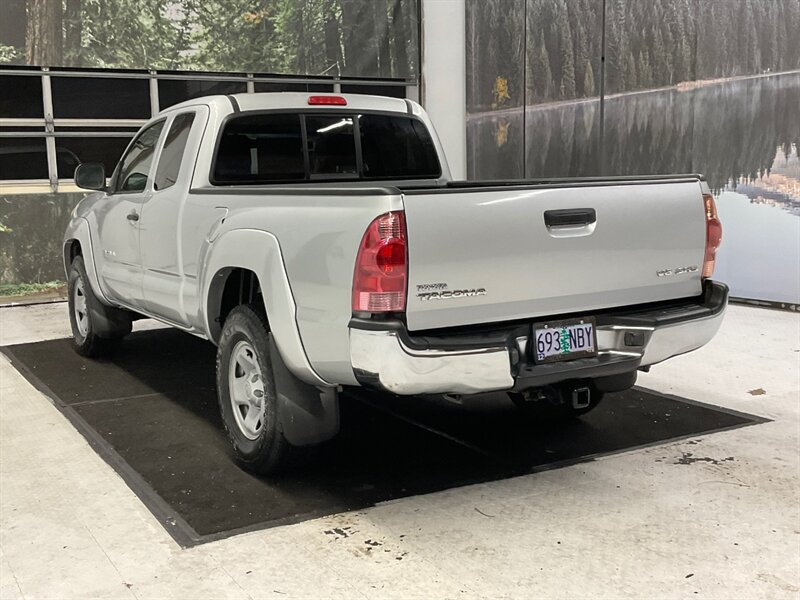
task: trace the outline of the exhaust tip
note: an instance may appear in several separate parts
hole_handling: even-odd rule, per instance
[[[573,388],[572,395],[572,405],[574,409],[580,409],[589,407],[591,400],[591,390],[587,387]]]

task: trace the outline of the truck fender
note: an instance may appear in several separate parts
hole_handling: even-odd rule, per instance
[[[88,309],[91,314],[92,323],[98,336],[106,338],[114,338],[123,336],[131,331],[132,315],[127,311],[111,306],[102,291],[95,265],[94,254],[88,221],[79,217],[74,217],[69,223],[65,235],[63,249],[63,258],[66,274],[68,279],[71,260],[71,245],[74,240],[79,242],[89,284],[97,301],[88,302]]]
[[[63,250],[63,259],[65,271],[68,278],[71,263],[70,250],[70,246],[73,241],[78,241],[80,245],[83,258],[90,285],[96,297],[106,304],[110,304],[102,291],[95,265],[94,251],[91,238],[89,224],[86,219],[79,217],[74,217],[68,224],[64,237]]]
[[[203,318],[209,339],[216,343],[221,333],[221,325],[212,314],[210,307],[219,305],[227,275],[232,269],[241,268],[255,272],[260,284],[272,337],[287,369],[304,383],[318,387],[333,387],[315,372],[305,353],[296,320],[296,306],[286,272],[280,246],[276,237],[269,232],[252,229],[235,229],[223,233],[208,246],[201,271],[205,278],[202,282],[202,293],[204,312]]]
[[[63,246],[63,261],[67,278],[69,278],[69,271],[71,263],[71,248],[72,242],[77,241],[80,245],[89,285],[94,293],[95,300],[88,302],[88,308],[95,331],[100,337],[111,338],[120,337],[130,332],[132,319],[129,312],[111,306],[102,291],[95,266],[94,254],[88,221],[80,217],[75,217],[69,223],[65,234]]]

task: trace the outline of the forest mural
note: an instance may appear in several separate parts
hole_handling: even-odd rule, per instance
[[[176,70],[222,71],[410,78],[417,72],[418,0],[9,0],[4,0],[0,24],[0,64]]]
[[[592,97],[599,94],[603,12],[605,5],[605,94],[672,86],[685,82],[800,69],[800,2],[796,0],[605,0],[507,0],[467,0],[467,90],[470,113],[542,102]]]
[[[800,0],[466,0],[467,78],[467,172],[471,179],[506,179],[702,172],[718,197],[719,211],[728,227],[717,270],[732,287],[734,295],[788,303],[797,309],[800,298],[800,73]],[[772,269],[762,251],[765,231],[783,265]]]

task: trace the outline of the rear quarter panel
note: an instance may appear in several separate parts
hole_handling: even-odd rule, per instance
[[[202,204],[207,211],[225,205],[229,212],[220,231],[215,233],[215,241],[200,249],[201,256],[197,258],[203,278],[213,277],[214,273],[222,264],[214,260],[215,244],[236,232],[248,230],[266,232],[277,240],[295,309],[295,314],[268,314],[270,321],[279,319],[296,324],[307,357],[315,372],[326,382],[347,385],[357,385],[350,363],[348,323],[351,317],[351,289],[356,254],[365,230],[375,217],[386,212],[403,208],[400,195],[362,192],[358,194],[345,190],[338,194],[322,194],[317,191],[291,195],[273,194],[262,188],[209,194],[192,194],[188,201],[198,210]],[[280,292],[269,288],[270,268],[279,268],[273,264],[254,265],[266,297]],[[235,250],[247,265],[232,264],[227,266],[249,266],[248,254],[260,255],[259,249],[241,243]],[[283,304],[273,298],[266,300],[267,307]],[[274,331],[279,349],[282,343]]]

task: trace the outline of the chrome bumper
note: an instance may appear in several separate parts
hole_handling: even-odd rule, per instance
[[[712,339],[720,327],[727,303],[727,288],[723,285],[709,282],[714,288],[713,293],[707,293],[709,306],[694,303],[681,310],[672,310],[665,318],[664,311],[631,313],[616,317],[612,315],[598,319],[597,330],[598,357],[594,358],[538,365],[526,359],[527,336],[511,337],[505,344],[488,347],[453,350],[432,348],[418,349],[413,347],[407,334],[399,323],[356,326],[351,322],[350,335],[351,363],[357,378],[362,385],[403,395],[449,393],[470,394],[503,390],[518,390],[570,379],[605,377],[632,371],[699,348]]]
[[[401,395],[448,393],[470,394],[511,388],[515,382],[511,374],[509,350],[505,347],[500,347],[466,351],[422,350],[413,350],[403,343],[398,332],[390,330],[376,331],[350,328],[351,363],[357,378],[364,385],[382,389]]]

